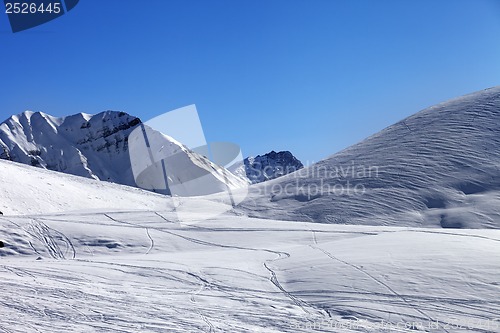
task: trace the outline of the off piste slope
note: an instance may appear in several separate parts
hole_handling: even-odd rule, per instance
[[[372,226],[348,226],[252,219],[246,217],[220,216],[198,225],[177,224],[177,216],[171,211],[113,212],[0,217],[0,239],[5,245],[0,251],[0,295],[1,331],[14,333],[37,332],[263,332],[269,333],[286,332],[374,332],[500,332],[499,313],[500,230],[450,230]]]
[[[0,160],[0,210],[5,215],[51,213],[69,211],[82,211],[103,210],[112,211],[117,209],[138,210],[163,210],[173,206],[168,197],[136,188],[65,174],[8,161]]]
[[[500,87],[495,87],[461,97],[427,108],[336,154],[318,163],[278,179],[252,186],[248,200],[241,205],[241,209],[251,216],[330,223],[383,225],[434,226],[462,228],[500,228]]]

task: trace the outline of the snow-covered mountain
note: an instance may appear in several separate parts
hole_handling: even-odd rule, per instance
[[[241,205],[241,210],[252,216],[329,223],[384,225],[433,226],[462,228],[471,227],[500,228],[500,87],[495,87],[461,97],[427,108],[324,160],[296,172],[252,187],[248,200]]]
[[[251,186],[248,198],[235,209],[238,213],[256,217],[347,224],[449,227],[462,228],[500,228],[500,95],[500,86],[451,100],[426,109],[391,126],[357,144],[313,165],[284,176]],[[99,179],[107,179],[129,185],[133,180],[128,152],[127,135],[140,121],[123,113],[107,112],[94,116],[82,114],[64,118],[56,118],[40,113],[25,113],[12,117],[0,126],[0,144],[3,148],[3,157],[29,164]],[[265,156],[246,160],[250,168],[254,168],[258,160],[262,169],[276,170],[278,165],[293,165],[294,158],[273,158]],[[201,166],[224,180],[230,173],[214,171],[215,166],[209,162],[200,163],[200,155],[180,159],[193,162],[196,170]],[[177,143],[176,151],[191,154]],[[234,185],[241,182],[235,177]]]
[[[140,123],[140,119],[129,115],[123,112],[107,111],[94,115],[90,115],[81,113],[66,117],[54,117],[41,112],[26,111],[20,114],[11,117],[0,125],[0,150],[2,158],[47,169],[100,180],[104,180],[127,185],[135,185],[130,166],[128,148],[128,135]]]
[[[278,152],[272,151],[263,155],[251,156],[244,159],[244,168],[245,174],[252,184],[259,183],[272,179],[274,179],[298,170],[304,167],[302,163],[289,151],[282,151]]]
[[[129,152],[129,137],[139,126],[143,126],[140,119],[129,115],[123,112],[107,111],[95,115],[79,114],[66,117],[55,117],[39,112],[26,111],[18,115],[12,116],[0,125],[0,158],[65,173],[132,186],[138,186],[170,195],[171,189],[165,189],[165,181],[162,177],[162,186],[153,185],[145,172],[137,180],[141,184],[136,184]],[[148,128],[149,135],[160,137],[157,149],[170,153],[166,167],[168,174],[168,182],[171,187],[176,186],[178,195],[209,194],[229,187],[234,188],[247,185],[245,181],[235,176],[222,167],[216,165],[205,157],[190,150],[175,139]],[[148,146],[137,144],[135,153],[135,163],[143,163],[148,160]],[[187,189],[188,180],[196,179],[196,184]],[[144,141],[141,134],[135,139]],[[205,191],[199,193],[201,186]],[[200,181],[205,185],[200,186]]]
[[[183,197],[207,195],[220,192],[227,192],[239,188],[246,188],[248,184],[246,180],[233,174],[222,166],[217,165],[204,156],[194,152],[184,145],[173,138],[142,124],[130,134],[129,139],[130,160],[137,186],[160,193]]]

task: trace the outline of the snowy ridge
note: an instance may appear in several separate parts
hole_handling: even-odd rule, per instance
[[[66,117],[58,118],[39,112],[26,111],[18,115],[12,116],[0,125],[0,157],[6,159],[47,169],[95,179],[104,180],[127,185],[135,185],[130,167],[127,138],[132,129],[140,123],[139,119],[122,112],[106,111],[93,116],[81,113]]]
[[[132,167],[137,185],[142,188],[165,194],[184,197],[206,195],[246,187],[246,180],[236,176],[223,167],[217,165],[204,156],[194,152],[174,138],[153,129],[146,125],[142,125],[129,135],[129,144]],[[145,142],[148,137],[148,143]]]
[[[283,177],[251,187],[250,199],[240,209],[251,216],[330,223],[384,225],[433,226],[461,228],[500,228],[500,86],[481,91],[442,103],[421,111],[346,149],[314,165]]]

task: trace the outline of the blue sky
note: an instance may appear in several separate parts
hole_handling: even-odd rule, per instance
[[[317,161],[353,144],[395,122],[428,106],[460,95],[500,84],[500,0],[382,0],[378,1],[292,0],[81,0],[77,7],[62,17],[36,28],[15,34],[11,33],[6,15],[0,12],[0,41],[2,72],[0,83],[0,115],[2,119],[28,109],[58,116],[80,112],[95,113],[108,109],[125,111],[146,120],[172,109],[196,103],[208,141],[231,141],[241,145],[244,155],[253,155],[273,150],[290,150],[305,162]]]

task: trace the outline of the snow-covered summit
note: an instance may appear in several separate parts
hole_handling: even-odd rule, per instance
[[[6,159],[47,169],[95,179],[104,180],[129,185],[135,185],[128,160],[128,134],[140,123],[140,119],[129,115],[123,112],[107,111],[94,115],[90,115],[81,113],[66,117],[54,117],[41,112],[25,111],[6,120],[0,125],[0,157]]]
[[[311,166],[277,179],[253,186],[249,200],[241,206],[253,216],[343,224],[369,224],[456,227],[477,227],[500,228],[500,87],[495,87],[461,97],[427,108],[332,156]]]

